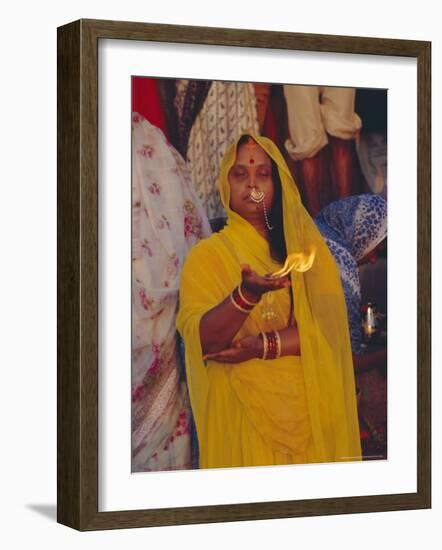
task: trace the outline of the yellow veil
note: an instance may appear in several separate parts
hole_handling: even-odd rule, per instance
[[[316,250],[315,260],[310,270],[304,273],[292,272],[292,293],[301,346],[301,359],[306,399],[315,453],[309,461],[326,462],[360,460],[361,452],[353,366],[348,327],[346,305],[336,264],[315,224],[301,203],[299,192],[282,155],[274,143],[267,138],[249,133],[277,165],[282,188],[283,223],[287,252],[308,252],[313,246]],[[227,255],[222,252],[226,244],[240,253],[239,261],[248,261],[259,274],[266,273],[269,267],[278,267],[270,261],[264,265],[261,258],[269,258],[268,244],[247,221],[229,208],[230,190],[228,174],[235,160],[239,137],[226,151],[220,170],[219,187],[222,202],[227,213],[227,225],[221,232],[201,241],[191,250],[183,269],[180,290],[180,307],[177,319],[177,327],[183,337],[186,350],[186,367],[189,390],[203,461],[202,466],[226,465],[227,458],[220,461],[207,459],[212,451],[205,449],[212,428],[207,423],[211,399],[219,399],[213,385],[226,375],[231,377],[225,383],[227,388],[239,387],[238,379],[248,366],[210,363],[207,367],[203,362],[199,334],[199,323],[204,313],[222,301],[230,290],[231,281],[240,282],[240,266],[228,263]],[[270,388],[272,376],[285,375],[298,358],[286,356],[276,360],[286,369],[272,371],[272,366],[266,364],[263,371],[258,370],[263,361],[258,359],[245,362],[250,364],[249,376],[253,384],[253,373],[265,372]],[[290,433],[281,433],[293,424],[278,411],[273,420],[279,418],[283,425],[275,428],[274,440],[281,442],[279,448],[290,447]],[[250,332],[263,330],[258,316],[254,310],[244,325]],[[253,422],[260,423],[256,413]],[[224,421],[235,422],[233,417]],[[202,263],[206,269],[197,268]]]

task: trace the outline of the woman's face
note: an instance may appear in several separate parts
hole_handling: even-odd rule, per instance
[[[255,142],[249,139],[249,142],[241,145],[238,149],[236,159],[229,172],[228,179],[230,187],[230,208],[241,216],[249,221],[262,223],[264,220],[263,207],[262,203],[257,204],[251,198],[251,192],[254,187],[260,192],[264,192],[264,202],[268,213],[271,210],[274,196],[274,185],[272,177],[272,171],[271,160],[267,153]]]

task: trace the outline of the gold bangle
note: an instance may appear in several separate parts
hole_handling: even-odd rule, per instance
[[[281,355],[281,340],[280,335],[278,331],[274,331],[276,339],[276,347],[277,349],[276,354],[276,358],[279,358]]]
[[[251,306],[255,306],[261,301],[259,300],[256,302],[251,302],[245,298],[241,290],[241,284],[243,283],[240,283],[237,288],[240,297],[247,305]]]
[[[262,358],[264,361],[267,357],[268,349],[268,341],[267,336],[265,332],[261,332],[261,336],[263,341],[263,353]]]
[[[249,314],[250,312],[250,310],[248,310],[240,306],[235,300],[233,296],[233,293],[230,293],[230,299],[232,303],[235,307],[237,309],[243,313]]]

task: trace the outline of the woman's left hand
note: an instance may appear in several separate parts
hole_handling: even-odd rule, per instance
[[[247,336],[247,337],[234,341],[230,347],[218,352],[204,355],[203,359],[226,363],[238,363],[252,359],[262,357],[263,353],[263,344],[261,339],[257,336]]]

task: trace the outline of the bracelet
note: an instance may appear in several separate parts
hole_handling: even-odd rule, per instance
[[[260,336],[263,342],[263,353],[262,358],[263,360],[267,359],[268,347],[268,342],[267,335],[265,332],[261,332],[259,336]]]
[[[281,355],[281,339],[280,335],[278,331],[273,331],[275,332],[276,342],[276,347],[277,349],[276,354],[276,358],[279,358]]]
[[[272,359],[276,358],[277,348],[277,346],[275,332],[273,331],[267,333],[268,345],[268,350],[267,359]]]
[[[238,287],[237,287],[231,292],[230,297],[230,299],[232,303],[235,307],[237,309],[243,313],[250,313],[250,311],[254,308],[252,307],[242,300],[238,292]]]
[[[263,347],[264,347],[262,359],[264,360],[271,359],[278,359],[281,355],[281,340],[280,335],[278,331],[272,331],[268,332],[261,332],[260,335],[263,341]]]
[[[251,302],[245,298],[241,290],[241,285],[243,283],[239,283],[241,284],[237,287],[238,291],[238,293],[241,299],[248,305],[253,307],[259,303],[260,302],[260,298],[259,300],[255,302]]]

